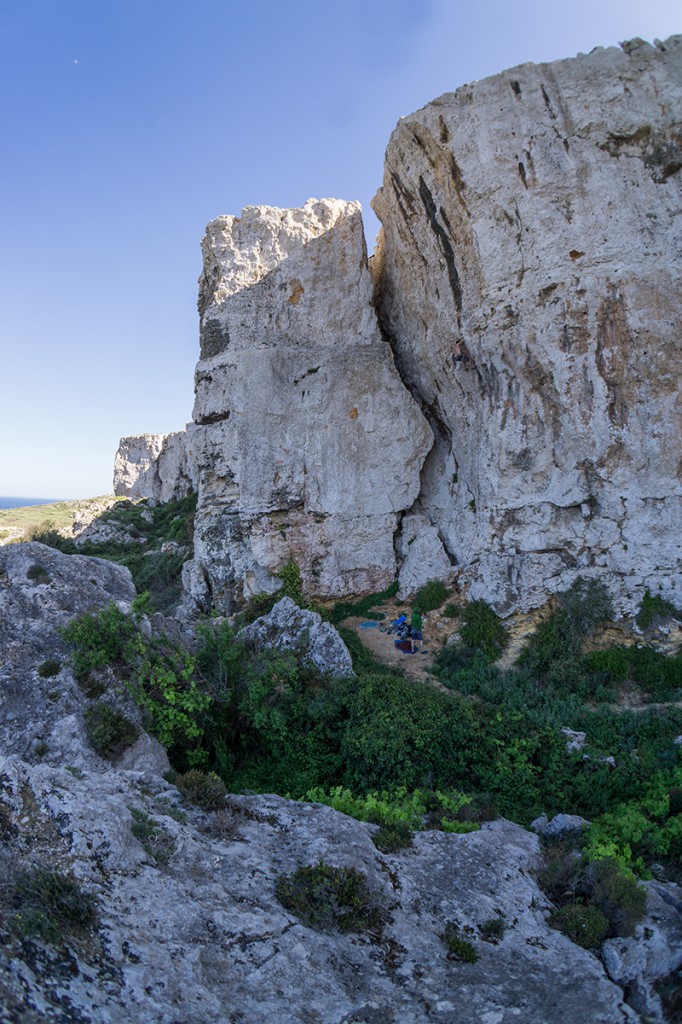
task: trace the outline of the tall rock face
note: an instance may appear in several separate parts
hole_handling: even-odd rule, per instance
[[[501,610],[538,605],[579,574],[605,577],[623,610],[638,603],[646,586],[679,603],[682,598],[677,550],[680,520],[679,381],[682,227],[682,36],[654,46],[638,41],[551,64],[522,66],[449,93],[399,122],[387,149],[384,183],[373,204],[384,228],[375,264],[378,308],[402,377],[429,417],[437,440],[423,470],[418,512],[437,528],[473,597],[484,597]]]
[[[193,446],[193,423],[183,430],[167,434],[146,434],[121,438],[115,458],[113,487],[115,495],[137,500],[145,498],[161,503],[179,499],[197,490],[197,472]]]
[[[223,216],[209,224],[203,243],[204,270],[200,281],[201,357],[197,367],[194,440],[198,472],[199,501],[195,527],[195,563],[187,573],[186,585],[196,600],[229,609],[234,601],[280,585],[275,572],[292,559],[299,565],[306,592],[323,597],[379,589],[396,577],[394,537],[400,513],[412,505],[419,491],[420,470],[434,439],[428,424],[399,377],[389,344],[382,338],[371,301],[372,291],[359,204],[334,200],[309,200],[302,209],[246,208],[241,217]]]

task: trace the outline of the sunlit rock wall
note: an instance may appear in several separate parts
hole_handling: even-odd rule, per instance
[[[384,228],[375,266],[380,315],[395,352],[400,374],[427,412],[437,440],[424,469],[417,511],[435,526],[474,596],[488,599],[500,610],[537,605],[580,573],[605,577],[622,610],[637,605],[646,586],[679,603],[680,448],[679,389],[681,328],[682,178],[682,36],[654,46],[639,41],[546,65],[527,64],[448,93],[398,123],[387,149],[384,182],[373,204]]]

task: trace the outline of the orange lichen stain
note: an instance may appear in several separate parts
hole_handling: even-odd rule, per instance
[[[356,420],[358,418],[359,414],[359,413],[358,409],[354,407],[350,411],[349,415],[352,420]]]
[[[292,290],[290,295],[287,300],[290,305],[297,305],[304,292],[304,288],[299,279],[294,279],[290,282]]]
[[[585,254],[584,252],[573,249],[569,251],[569,257],[574,261],[584,256]]]

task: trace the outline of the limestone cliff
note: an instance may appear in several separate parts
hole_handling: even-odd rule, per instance
[[[399,122],[387,149],[384,182],[373,204],[384,228],[375,264],[380,318],[392,341],[401,375],[428,415],[437,440],[425,466],[417,509],[438,529],[475,597],[484,597],[500,610],[537,605],[580,574],[603,576],[622,606],[637,604],[645,587],[658,588],[678,604],[682,595],[677,552],[680,519],[679,378],[682,227],[682,36],[654,47],[640,41],[547,65],[527,64],[447,94]]]
[[[115,458],[113,488],[116,495],[136,499],[146,498],[158,502],[177,500],[197,490],[196,467],[192,443],[194,426],[190,423],[184,430],[166,434],[146,434],[121,438]]]
[[[381,589],[397,574],[393,542],[399,514],[418,497],[420,469],[433,441],[430,428],[397,373],[390,347],[381,336],[372,304],[360,205],[334,200],[311,200],[300,210],[248,207],[239,218],[224,215],[209,225],[203,242],[204,268],[200,283],[201,357],[196,372],[195,432],[199,485],[193,590],[201,601],[201,579],[213,604],[229,608],[233,601],[280,585],[272,575],[290,559],[299,564],[306,592],[322,596]]]
[[[201,356],[197,367],[191,471],[162,470],[169,458],[145,439],[137,468],[124,452],[118,477],[129,495],[162,497],[177,485],[199,487],[195,560],[184,572],[190,604],[227,608],[257,592],[277,588],[276,572],[291,558],[300,566],[306,591],[322,597],[379,589],[400,572],[401,592],[409,595],[430,578],[453,580],[503,613],[540,605],[579,575],[603,578],[622,613],[635,609],[646,587],[682,604],[677,542],[681,508],[678,408],[682,231],[682,36],[651,46],[640,40],[548,65],[524,65],[445,95],[400,122],[388,145],[384,183],[373,203],[383,226],[370,284],[359,205],[338,200],[311,200],[299,211],[249,206],[240,217],[220,217],[207,228],[200,292]]]

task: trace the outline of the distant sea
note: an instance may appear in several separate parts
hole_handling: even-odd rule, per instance
[[[11,509],[35,505],[39,505],[53,503],[62,499],[48,498],[5,497],[0,495],[0,509]]]

